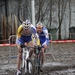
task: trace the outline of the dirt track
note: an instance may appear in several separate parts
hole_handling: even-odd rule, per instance
[[[49,48],[47,49],[46,53],[49,53],[50,51],[51,54],[47,54],[45,58],[45,63],[43,68],[44,70],[42,74],[43,75],[75,75],[75,43],[63,43],[59,44],[52,44],[52,48],[51,46],[50,48],[51,45],[49,45]],[[13,51],[11,52],[16,55],[17,54],[17,50],[16,49],[15,51],[16,47],[0,47],[0,75],[17,75],[15,74],[16,70],[16,59],[14,59],[10,60],[10,64],[4,65],[2,64],[6,64],[9,58],[9,49]],[[54,56],[55,60],[53,59],[52,55]]]

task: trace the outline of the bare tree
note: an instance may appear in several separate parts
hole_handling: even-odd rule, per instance
[[[44,22],[46,19],[49,11],[49,7],[50,3],[48,0],[35,0],[36,2],[35,1],[36,5],[36,13],[35,17],[37,21],[36,23],[39,21]],[[48,20],[48,19],[47,18],[47,20]]]
[[[66,7],[67,1],[69,0],[58,0],[58,16],[59,28],[58,26],[59,32],[58,31],[59,35],[58,33],[58,39],[62,40],[61,39],[61,27],[64,15]]]
[[[22,23],[22,21],[28,18],[28,0],[19,0],[18,3],[18,18],[21,23]]]
[[[37,12],[35,16],[37,20],[37,22],[43,19],[43,15],[42,17],[43,13],[42,9],[43,11],[43,5],[44,7],[45,0],[36,0],[36,5],[37,11],[36,9]]]
[[[52,18],[52,0],[50,0],[50,20],[49,18],[50,22],[50,26],[51,26]]]
[[[21,22],[24,20],[20,19],[20,8],[21,10],[20,5],[22,1],[23,0],[19,0],[18,3],[18,18],[21,23],[23,23]]]
[[[71,21],[71,0],[69,0],[69,27],[70,29]],[[70,31],[69,33],[69,39],[70,37]]]

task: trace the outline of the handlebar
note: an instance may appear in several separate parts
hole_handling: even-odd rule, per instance
[[[41,46],[33,46],[35,47],[27,46],[23,45],[25,44],[20,44],[21,49],[22,48],[26,47],[27,48],[32,48],[40,50],[42,50],[40,49],[45,47]]]

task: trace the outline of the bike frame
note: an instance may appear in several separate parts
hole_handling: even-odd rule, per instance
[[[34,51],[35,55],[34,60],[35,64],[34,62],[35,66],[35,68],[38,72],[38,75],[40,74],[41,62],[41,50],[38,50],[38,48],[35,48],[35,53]],[[42,47],[41,46],[41,48],[42,48]]]
[[[41,56],[40,53],[41,55],[41,49],[39,52],[38,47],[38,46],[35,47],[25,47],[23,48],[22,59],[22,68],[24,68],[24,74],[27,73],[31,73],[31,65],[32,67],[31,63],[28,62],[30,62],[28,58],[29,58],[29,48],[34,48],[36,52],[36,54],[35,52],[36,56],[34,58],[35,63],[34,63],[36,70],[37,68],[38,74],[40,74],[40,70],[41,64],[40,65],[41,59],[40,60]]]
[[[30,65],[28,65],[29,52],[29,49],[25,47],[23,48],[22,59],[22,68],[25,67],[24,71],[25,69],[25,73],[29,70],[30,73]],[[29,66],[29,67],[28,68],[28,66]]]

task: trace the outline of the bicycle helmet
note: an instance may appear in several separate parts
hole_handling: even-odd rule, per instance
[[[29,20],[24,21],[28,24],[31,24]]]
[[[24,21],[23,21],[22,25],[24,29],[30,29],[31,25],[30,27],[30,22]]]
[[[41,22],[38,22],[36,28],[37,30],[41,30],[43,27]]]

